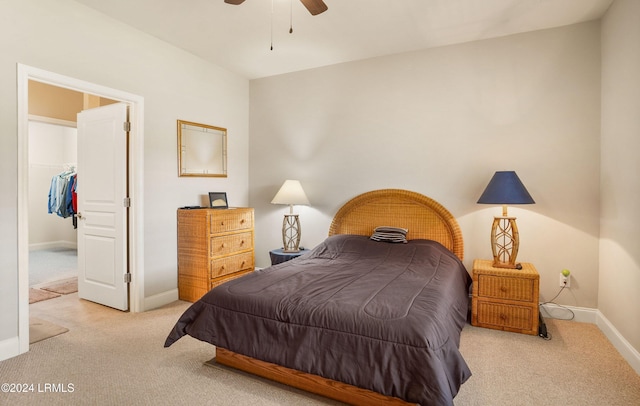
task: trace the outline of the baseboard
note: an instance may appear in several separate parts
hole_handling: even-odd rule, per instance
[[[640,353],[630,344],[601,312],[598,310],[596,311],[597,317],[596,324],[622,356],[640,376]]]
[[[542,310],[541,312],[543,317],[547,318],[564,319],[570,319],[573,321],[596,324],[597,318],[597,309],[579,307],[567,306],[549,303],[541,305]]]
[[[48,249],[61,248],[73,249],[77,249],[77,243],[70,241],[58,240],[60,241],[55,241],[40,243],[29,244],[29,250],[31,251]]]
[[[176,288],[159,294],[153,295],[149,297],[145,297],[144,302],[144,308],[140,311],[146,311],[161,307],[168,304],[178,300],[178,289]]]
[[[17,337],[12,337],[4,340],[0,340],[0,361],[2,361],[16,356],[20,354],[20,348],[19,337],[15,336]]]

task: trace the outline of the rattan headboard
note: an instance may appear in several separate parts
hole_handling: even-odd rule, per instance
[[[377,226],[390,226],[408,228],[407,239],[428,239],[438,241],[462,260],[464,253],[463,239],[458,223],[449,211],[433,199],[418,193],[396,189],[383,189],[365,193],[355,197],[342,206],[335,215],[329,230],[329,236],[337,234],[353,234],[370,236]]]

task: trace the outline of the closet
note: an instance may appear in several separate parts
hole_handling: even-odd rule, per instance
[[[50,196],[52,180],[62,175],[66,176],[75,172],[77,157],[77,131],[75,127],[29,120],[29,238],[30,260],[30,286],[67,278],[77,276],[77,237],[74,222],[74,216],[62,216],[56,208],[51,214]]]

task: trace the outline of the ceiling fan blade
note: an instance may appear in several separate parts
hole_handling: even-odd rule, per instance
[[[326,4],[321,0],[300,0],[303,4],[312,15],[317,15],[327,10],[328,8]]]
[[[238,5],[242,4],[245,0],[224,0],[225,3],[229,4]]]

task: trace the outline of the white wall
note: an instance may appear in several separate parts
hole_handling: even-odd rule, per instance
[[[280,235],[282,216],[287,208],[268,204],[286,178],[300,179],[312,206],[296,208],[301,215],[303,245],[314,246],[326,236],[332,216],[342,204],[359,193],[380,188],[399,188],[417,191],[438,200],[458,218],[465,238],[465,264],[470,271],[473,258],[491,258],[489,236],[493,215],[500,215],[501,208],[475,204],[495,170],[516,170],[535,200],[535,205],[509,208],[509,213],[517,216],[521,240],[520,261],[533,262],[541,275],[541,300],[551,299],[558,291],[558,274],[564,267],[573,271],[572,289],[558,297],[556,303],[597,308],[599,209],[600,49],[599,22],[590,23],[349,63],[251,81],[250,136],[250,204],[256,208],[256,255],[258,267],[269,265],[268,250],[282,245]]]
[[[637,291],[640,284],[640,193],[640,161],[637,156],[640,149],[640,46],[640,2],[636,0],[616,0],[603,19],[602,28],[602,116],[601,227],[599,297],[598,307],[601,312],[635,349],[637,358],[640,351],[640,296]]]
[[[243,206],[248,204],[248,135],[249,81],[206,62],[70,0],[5,0],[0,3],[0,132],[0,170],[2,174],[0,204],[0,353],[7,348],[2,345],[17,336],[18,282],[17,253],[17,118],[16,67],[19,63],[131,93],[144,97],[145,116],[144,121],[144,226],[145,298],[175,290],[177,286],[176,253],[176,210],[179,206],[205,203],[208,191],[227,191],[230,205]],[[198,122],[228,128],[229,178],[178,178],[176,119]]]

